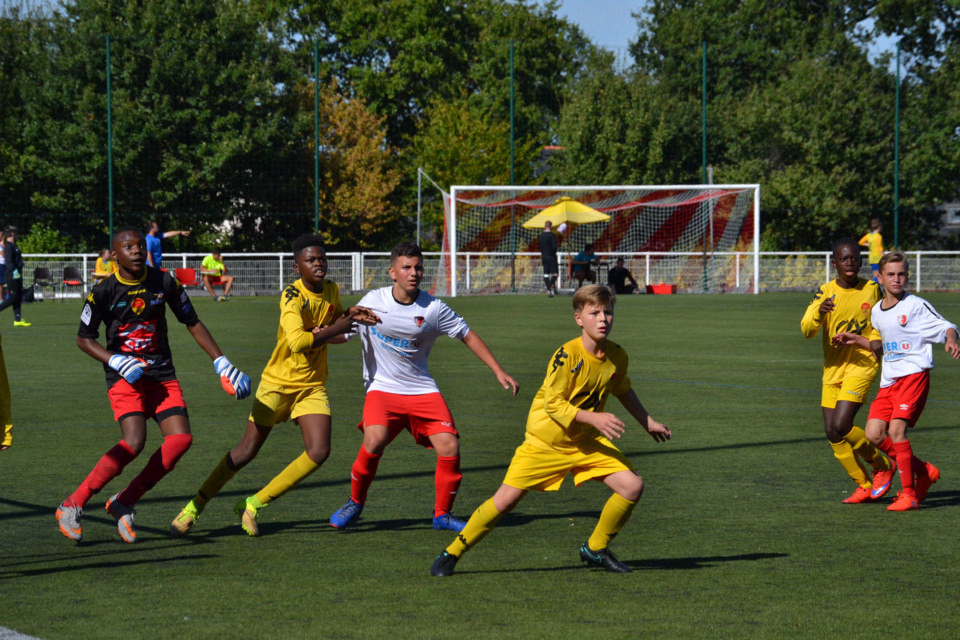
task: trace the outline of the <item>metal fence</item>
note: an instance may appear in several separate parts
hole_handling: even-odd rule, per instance
[[[754,292],[756,283],[751,252],[706,255],[706,271],[702,254],[641,253],[637,254],[597,254],[608,265],[623,256],[626,267],[640,285],[676,284],[679,293],[701,293],[706,272],[711,282],[726,283],[710,292]],[[458,295],[476,295],[510,293],[538,293],[544,290],[540,255],[529,253],[458,253],[457,268]],[[813,291],[821,284],[835,277],[828,252],[761,252],[758,292]],[[233,293],[237,295],[278,295],[284,286],[296,279],[290,253],[223,253],[223,259],[235,281]],[[388,253],[356,253],[328,253],[328,277],[337,282],[345,293],[355,293],[390,285]],[[914,291],[960,291],[960,251],[946,252],[907,252],[910,270],[910,289]],[[39,292],[42,296],[80,297],[80,290],[68,291],[62,284],[63,267],[76,266],[82,273],[84,294],[92,285],[96,254],[25,254],[25,286],[35,285],[35,269],[43,267],[51,270],[53,283]],[[171,271],[180,268],[194,269],[199,278],[201,260],[208,254],[195,253],[164,254],[164,267]],[[433,289],[440,263],[440,253],[429,253],[425,255],[423,289]],[[560,254],[560,287],[573,288],[570,267],[573,253]],[[606,282],[607,266],[598,267],[598,281]],[[870,277],[870,266],[865,263],[860,276]]]

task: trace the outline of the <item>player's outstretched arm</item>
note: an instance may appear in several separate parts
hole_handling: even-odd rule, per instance
[[[209,355],[214,362],[215,370],[221,378],[221,383],[225,391],[239,400],[246,398],[251,393],[251,381],[248,375],[236,368],[222,353],[209,331],[202,322],[199,321],[192,325],[187,325],[188,330],[202,349]]]
[[[871,350],[871,342],[864,336],[863,336],[849,332],[840,332],[832,337],[832,343],[836,346],[841,346],[856,345],[868,350]]]
[[[341,344],[347,341],[345,334],[353,330],[357,325],[372,326],[382,321],[373,311],[365,307],[354,306],[349,308],[332,322],[324,327],[315,327],[311,330],[314,337],[314,344],[328,343],[335,344]]]
[[[516,380],[506,373],[494,356],[484,341],[471,329],[463,339],[463,343],[483,362],[493,371],[497,378],[498,382],[502,385],[504,389],[512,389],[512,395],[516,396],[519,389],[519,385]]]
[[[655,441],[662,442],[668,440],[672,437],[672,433],[670,429],[661,423],[653,419],[644,407],[633,389],[629,389],[625,394],[618,396],[618,399],[624,407],[646,430]]]

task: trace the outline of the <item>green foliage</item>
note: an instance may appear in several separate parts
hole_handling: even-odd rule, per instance
[[[37,222],[31,226],[30,231],[18,239],[18,245],[23,253],[56,254],[85,252],[86,246],[78,245],[45,222]]]

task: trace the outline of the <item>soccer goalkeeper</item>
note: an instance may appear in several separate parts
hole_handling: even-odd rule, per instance
[[[112,245],[119,271],[94,286],[83,307],[77,341],[80,349],[103,364],[112,408],[123,438],[100,459],[90,474],[56,511],[60,530],[68,539],[82,540],[81,517],[83,508],[92,495],[97,493],[143,450],[146,438],[146,419],[154,418],[165,440],[143,469],[126,488],[106,501],[106,510],[116,519],[119,534],[128,544],[136,541],[134,504],[172,469],[193,443],[187,410],[173,365],[168,340],[165,310],[168,305],[177,320],[185,325],[200,347],[210,356],[226,390],[240,400],[250,394],[250,379],[225,358],[210,333],[199,319],[185,291],[169,273],[146,265],[146,242],[142,233],[134,227],[123,227],[114,234]],[[106,327],[106,348],[98,342],[100,324]]]
[[[590,285],[577,290],[573,299],[574,316],[582,335],[562,345],[548,363],[546,377],[529,410],[525,440],[516,450],[500,489],[474,512],[455,540],[435,560],[430,572],[437,577],[451,576],[459,559],[489,533],[503,516],[514,508],[529,490],[557,491],[567,474],[572,472],[577,486],[588,480],[602,481],[614,492],[605,505],[593,533],[580,549],[581,561],[611,572],[626,573],[633,571],[609,551],[609,544],[627,522],[642,494],[644,483],[625,456],[611,441],[624,434],[625,424],[613,414],[605,411],[606,400],[612,394],[657,442],[664,442],[672,437],[670,429],[653,419],[640,402],[627,375],[628,357],[621,347],[608,339],[613,326],[615,295],[602,285]]]

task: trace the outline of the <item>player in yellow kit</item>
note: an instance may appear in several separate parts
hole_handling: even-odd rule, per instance
[[[284,494],[317,469],[328,457],[330,449],[331,411],[325,385],[328,375],[326,344],[346,342],[343,334],[353,329],[356,323],[373,324],[379,321],[378,317],[364,307],[351,307],[345,313],[341,306],[337,284],[325,278],[327,271],[327,259],[321,236],[305,235],[293,242],[294,270],[301,277],[282,292],[280,303],[281,314],[276,347],[263,372],[245,432],[237,446],[225,455],[191,500],[171,523],[171,532],[177,536],[188,533],[207,504],[234,475],[254,458],[276,424],[292,418],[302,431],[305,451],[258,493],[240,501],[235,508],[243,529],[251,536],[258,536],[257,511]]]
[[[861,238],[858,244],[869,249],[869,261],[872,270],[874,282],[879,283],[879,263],[884,253],[882,237],[882,224],[879,218],[872,218],[870,226],[870,231]]]
[[[512,510],[529,490],[557,491],[568,473],[572,472],[577,486],[588,480],[602,481],[614,492],[605,505],[592,535],[580,548],[581,561],[610,571],[624,573],[633,571],[608,550],[609,543],[627,522],[643,491],[643,481],[623,454],[611,441],[624,433],[624,423],[605,409],[607,398],[612,394],[656,441],[663,442],[672,436],[671,431],[649,415],[632,388],[627,372],[629,359],[623,349],[608,339],[613,324],[614,294],[603,285],[589,285],[578,290],[573,297],[574,318],[582,330],[581,336],[562,345],[548,363],[546,377],[531,406],[527,419],[525,440],[516,451],[500,489],[475,511],[455,541],[444,550],[431,567],[432,576],[451,576],[460,557],[484,538],[495,526],[502,516]]]
[[[853,424],[855,416],[863,404],[879,370],[879,365],[873,353],[856,345],[837,347],[831,343],[836,333],[847,332],[879,340],[879,336],[871,323],[871,308],[882,297],[877,283],[859,277],[862,260],[858,243],[849,237],[834,243],[832,261],[837,273],[837,278],[821,286],[803,316],[800,326],[805,337],[812,338],[822,331],[822,344],[824,359],[821,402],[825,431],[837,459],[859,487],[842,502],[848,504],[876,501],[889,490],[897,466],[868,441],[863,430]],[[864,461],[873,469],[873,477],[868,476]]]

